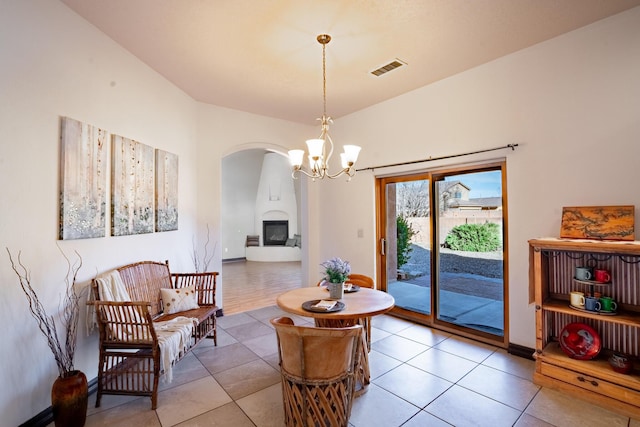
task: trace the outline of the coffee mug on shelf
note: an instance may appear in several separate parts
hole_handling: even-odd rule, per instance
[[[610,297],[606,296],[600,298],[601,310],[601,311],[608,312],[615,312],[617,309],[617,303]]]
[[[599,300],[594,297],[588,296],[589,297],[585,297],[585,304],[584,306],[587,311],[597,312],[601,311],[601,304]]]
[[[584,308],[585,302],[584,292],[574,291],[570,292],[570,304],[575,307],[580,308]]]
[[[594,271],[594,277],[595,281],[603,283],[607,283],[611,281],[611,277],[610,272],[604,269],[597,269],[595,270]]]
[[[579,266],[575,268],[575,278],[578,280],[586,280],[584,281],[592,280],[593,276],[593,268],[591,267],[587,267]]]

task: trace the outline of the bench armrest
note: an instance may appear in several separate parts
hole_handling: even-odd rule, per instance
[[[216,291],[216,280],[219,273],[217,272],[206,272],[202,273],[171,273],[173,289],[176,289],[191,286],[195,286],[199,305],[216,305],[215,295]]]
[[[158,341],[156,333],[153,327],[153,322],[149,311],[150,303],[144,301],[124,302],[102,301],[94,301],[100,333],[100,338],[101,342],[117,343],[131,345],[157,345]]]

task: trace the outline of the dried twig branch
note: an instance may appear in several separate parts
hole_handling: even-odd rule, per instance
[[[56,323],[54,317],[47,315],[46,311],[32,285],[30,272],[23,263],[21,259],[21,251],[18,252],[16,265],[10,251],[6,248],[12,268],[18,277],[22,289],[26,296],[29,306],[30,313],[37,323],[40,330],[45,337],[55,359],[61,377],[65,376],[75,368],[73,363],[76,346],[77,328],[79,313],[79,297],[75,291],[75,285],[77,274],[82,265],[82,257],[76,252],[79,260],[72,265],[68,257],[60,250],[68,265],[67,274],[65,278],[66,289],[62,306],[62,321],[66,333],[64,351],[59,338]]]
[[[210,263],[215,255],[215,251],[217,247],[217,242],[214,244],[211,255],[209,257],[208,251],[208,247],[210,243],[210,231],[208,223],[207,225],[207,231],[206,240],[204,246],[204,253],[201,260],[199,256],[198,249],[195,240],[195,235],[192,239],[192,248],[193,246],[192,260],[194,264],[195,272],[207,272]]]

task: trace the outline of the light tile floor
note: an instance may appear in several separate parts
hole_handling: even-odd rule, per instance
[[[498,426],[583,426],[619,426],[640,427],[640,422],[547,388],[541,388],[530,382],[535,365],[532,361],[510,355],[502,349],[445,333],[387,315],[373,317],[370,361],[372,382],[367,392],[354,400],[350,424],[355,427]],[[140,397],[104,396],[101,408],[94,408],[95,395],[91,396],[86,427],[113,426],[157,427],[182,426],[281,427],[283,423],[282,399],[275,333],[268,319],[286,314],[273,306],[219,318],[218,348],[207,340],[175,366],[173,383],[162,384],[157,411],[150,410],[150,398]],[[313,324],[312,319],[289,315],[298,324]]]

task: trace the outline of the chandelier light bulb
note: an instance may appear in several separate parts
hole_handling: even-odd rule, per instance
[[[306,141],[306,143],[308,148],[309,154],[310,157],[319,158],[323,156],[323,152],[324,146],[325,141],[322,139],[310,139]]]
[[[296,150],[289,150],[288,153],[289,158],[291,165],[295,168],[299,168],[302,166],[303,160],[305,154],[304,150],[298,149],[294,149]]]
[[[351,166],[356,163],[356,162],[358,158],[361,147],[356,145],[344,145],[344,152],[346,160],[349,164]]]

